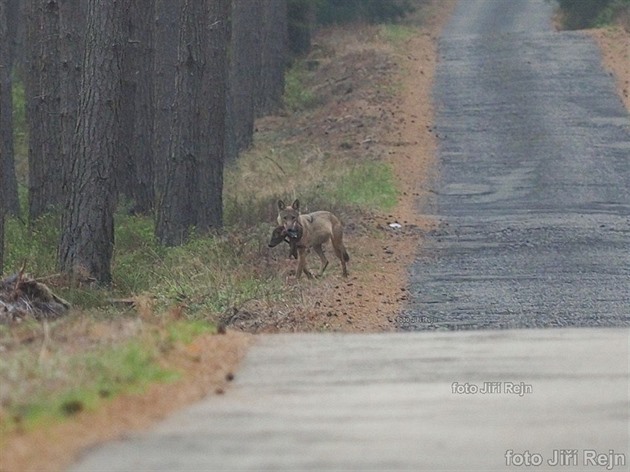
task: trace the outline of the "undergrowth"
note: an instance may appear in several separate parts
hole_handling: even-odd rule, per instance
[[[616,23],[624,24],[627,28],[630,23],[630,0],[558,0],[558,5],[561,13],[560,18],[564,28],[569,29],[578,29],[607,26]]]

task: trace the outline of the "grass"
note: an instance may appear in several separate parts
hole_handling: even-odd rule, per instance
[[[101,348],[93,352],[70,356],[60,353],[52,353],[45,359],[31,359],[32,363],[10,364],[3,363],[0,369],[3,378],[17,377],[19,373],[14,370],[19,369],[31,376],[46,379],[46,383],[25,383],[18,380],[5,386],[20,390],[27,399],[10,396],[4,391],[3,405],[10,413],[11,421],[0,422],[0,432],[6,433],[18,427],[22,430],[26,430],[71,416],[84,410],[96,409],[102,401],[122,393],[137,393],[153,382],[168,382],[178,379],[178,373],[162,368],[158,362],[159,356],[160,336],[153,334],[112,347]],[[66,372],[58,367],[61,362],[68,364],[71,372]],[[50,384],[56,386],[55,393],[51,394]]]
[[[630,0],[610,0],[606,1],[600,0],[581,1],[569,0],[559,0],[558,5],[560,13],[560,19],[564,28],[569,29],[579,29],[596,27],[604,27],[615,24],[625,25],[627,28],[630,23]]]
[[[17,271],[25,263],[28,271],[34,274],[53,274],[56,269],[56,250],[58,235],[58,227],[56,215],[45,215],[30,228],[23,220],[15,218],[7,218],[5,225],[5,267]]]
[[[626,26],[627,31],[630,26],[630,0],[613,0],[609,5],[600,12],[595,21],[594,27],[603,27],[613,25],[616,23]]]
[[[356,205],[363,208],[376,208],[384,210],[388,210],[396,206],[398,193],[396,187],[392,170],[388,164],[380,162],[370,162],[350,169],[348,173],[340,179],[340,181],[336,186],[336,197],[339,201]]]
[[[380,35],[385,41],[398,47],[404,45],[413,35],[417,33],[417,28],[401,24],[390,23],[388,24],[381,25],[380,30]]]
[[[171,324],[167,328],[169,342],[175,344],[190,344],[197,337],[207,333],[216,334],[216,328],[203,321],[195,320],[188,322],[179,322]]]
[[[28,131],[26,115],[26,106],[24,82],[19,78],[18,74],[13,73],[13,78],[12,89],[13,95],[12,95],[14,134],[14,149],[18,178],[24,182],[27,172],[28,140]]]
[[[305,82],[308,72],[303,61],[297,61],[287,72],[285,76],[285,88],[284,103],[286,108],[291,111],[295,112],[312,109],[319,103],[316,95],[312,90],[305,86]]]

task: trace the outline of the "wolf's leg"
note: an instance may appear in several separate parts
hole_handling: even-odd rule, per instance
[[[318,276],[321,277],[323,274],[328,265],[328,261],[325,255],[323,250],[322,245],[314,245],[312,249],[316,252],[320,259],[321,263],[321,268],[320,272]]]
[[[345,247],[343,243],[343,233],[340,225],[337,227],[333,228],[332,243],[335,254],[341,261],[343,278],[348,276],[347,268],[347,264],[346,264],[349,260],[349,256]]]
[[[306,276],[310,279],[313,277],[309,270],[306,267],[306,247],[298,247],[297,252],[298,250],[298,263],[296,277],[298,280],[301,276],[302,272],[306,274]]]

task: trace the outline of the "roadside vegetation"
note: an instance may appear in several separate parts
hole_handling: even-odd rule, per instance
[[[174,382],[181,374],[165,360],[170,353],[190,343],[196,337],[229,329],[238,312],[261,317],[287,304],[287,298],[304,297],[308,287],[287,284],[287,248],[268,249],[267,244],[277,214],[276,200],[300,198],[307,211],[327,208],[349,223],[348,239],[367,232],[373,236],[375,231],[362,223],[364,217],[395,207],[399,193],[392,169],[371,130],[386,118],[380,107],[384,96],[396,93],[397,84],[390,82],[390,71],[397,66],[386,59],[412,32],[412,26],[352,26],[350,34],[332,26],[318,38],[311,54],[295,61],[286,76],[285,106],[280,115],[260,119],[253,146],[226,167],[224,178],[224,228],[217,234],[204,237],[194,236],[179,248],[158,245],[151,216],[133,216],[123,201],[115,216],[115,245],[112,263],[112,286],[105,288],[69,281],[57,273],[58,215],[52,212],[29,224],[19,217],[6,218],[5,269],[18,271],[21,267],[74,306],[64,318],[44,320],[26,319],[14,324],[0,324],[0,445],[11,433],[28,431],[94,408],[122,393],[140,392],[153,382]],[[23,88],[14,86],[16,154],[19,181],[25,182],[26,141]],[[344,101],[359,95],[366,113],[344,110]],[[400,2],[402,10],[386,13],[392,18],[404,15],[414,2]],[[366,269],[356,258],[352,269],[356,274]],[[326,277],[339,277],[338,268],[330,266]],[[26,192],[20,194],[26,215]]]
[[[561,22],[565,29],[579,29],[599,27],[615,24],[624,25],[626,29],[630,29],[630,0],[558,0],[561,16]]]

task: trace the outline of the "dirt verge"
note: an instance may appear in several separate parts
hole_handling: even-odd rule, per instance
[[[619,97],[624,102],[626,109],[630,111],[630,32],[622,26],[615,26],[613,27],[587,30],[587,33],[591,35],[597,43],[602,53],[602,62],[605,69],[614,77]]]

